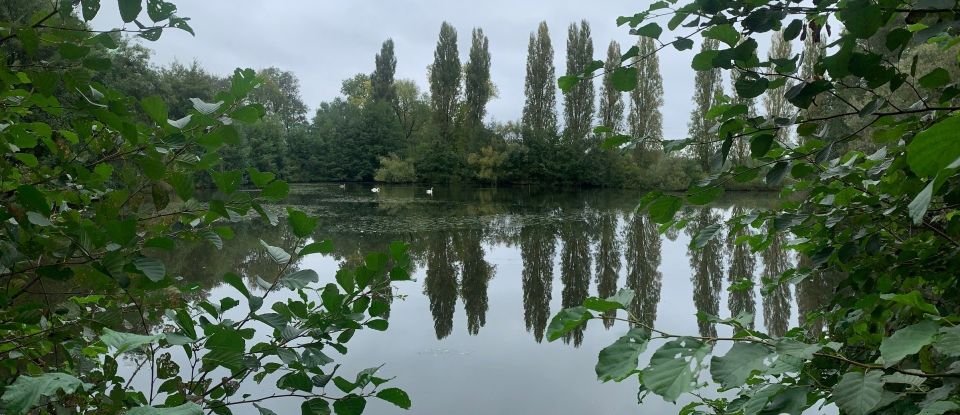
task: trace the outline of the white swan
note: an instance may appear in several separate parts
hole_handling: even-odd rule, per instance
[[[433,187],[430,187],[432,188],[426,190],[426,194],[432,196],[433,194]]]
[[[341,189],[345,189],[345,184],[340,184],[339,187]]]
[[[375,188],[371,188],[371,192],[375,193],[379,193],[380,192],[380,188],[378,187],[373,187]]]

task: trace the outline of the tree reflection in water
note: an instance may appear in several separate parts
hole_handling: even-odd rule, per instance
[[[553,262],[556,241],[554,229],[549,225],[530,224],[522,227],[519,234],[522,265],[523,263],[522,280],[524,319],[527,330],[532,332],[537,343],[542,341],[547,322],[550,315],[550,301],[552,296]]]
[[[563,245],[561,256],[561,279],[563,286],[561,297],[562,308],[580,306],[588,296],[591,276],[591,260],[589,242],[586,223],[583,219],[575,218],[568,218],[560,227],[560,238]],[[567,343],[572,342],[577,347],[583,343],[583,328],[578,328],[563,339]]]
[[[694,304],[697,312],[714,316],[718,316],[723,273],[722,268],[722,245],[721,240],[719,236],[712,238],[700,249],[689,249],[688,254],[692,271],[693,293]],[[720,215],[709,208],[699,208],[687,226],[686,231],[691,238],[695,237],[701,230],[713,224],[721,223],[722,219]],[[703,319],[698,319],[698,327],[700,335],[706,337],[717,337],[716,325]]]
[[[658,226],[641,213],[637,212],[633,214],[626,226],[624,238],[626,242],[624,255],[627,269],[626,281],[627,287],[635,291],[636,295],[630,309],[632,316],[645,326],[652,327],[656,319],[658,305],[660,300],[662,283],[662,275],[659,269],[661,261],[661,238],[658,232]]]
[[[616,293],[621,263],[620,241],[617,234],[618,218],[616,212],[604,212],[598,214],[597,226],[599,231],[595,260],[595,269],[598,295],[603,298],[612,296]],[[614,320],[607,318],[603,320],[604,326],[609,329],[614,324]],[[615,316],[615,310],[603,314],[607,317]]]
[[[751,236],[750,226],[744,226],[736,231],[728,231],[726,239],[726,248],[729,253],[729,259],[728,281],[731,285],[743,280],[750,281],[743,289],[734,290],[728,293],[728,307],[730,311],[730,317],[735,317],[745,313],[756,316],[756,299],[754,290],[756,257],[747,243],[737,244],[738,238]],[[735,206],[732,212],[732,216],[738,216],[744,214],[745,208]],[[754,322],[751,321],[751,328]]]

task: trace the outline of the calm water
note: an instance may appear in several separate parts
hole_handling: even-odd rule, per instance
[[[714,335],[719,328],[696,321],[697,311],[726,317],[744,310],[756,314],[756,325],[776,334],[796,323],[798,316],[815,306],[822,289],[801,285],[766,294],[728,294],[731,276],[754,278],[777,274],[795,261],[785,250],[786,240],[777,240],[767,251],[755,256],[731,243],[738,235],[724,231],[700,252],[687,249],[692,234],[739,211],[771,206],[773,195],[733,195],[713,207],[696,210],[687,230],[662,236],[644,215],[632,213],[639,195],[632,191],[610,190],[560,191],[553,190],[436,188],[432,198],[419,187],[383,187],[379,194],[370,193],[369,186],[347,185],[346,190],[332,185],[295,188],[289,203],[322,217],[320,235],[334,239],[337,250],[332,256],[308,255],[297,266],[316,270],[326,284],[341,264],[360,260],[368,251],[383,250],[393,239],[408,242],[416,264],[415,281],[397,283],[388,332],[361,331],[351,342],[349,354],[339,359],[348,374],[385,363],[380,375],[396,376],[395,384],[409,392],[414,403],[412,414],[625,414],[674,409],[674,405],[652,395],[637,406],[637,380],[603,384],[596,380],[594,369],[598,352],[627,330],[621,322],[609,328],[599,321],[563,340],[548,344],[543,336],[550,317],[563,307],[578,305],[588,296],[609,296],[624,286],[638,291],[632,312],[647,323],[672,333]],[[253,254],[260,238],[293,251],[292,237],[285,228],[242,223],[222,252],[200,245],[178,259],[173,271],[202,286],[213,297],[231,294],[231,289],[216,286],[217,276],[232,270],[249,277],[272,274],[270,260]],[[280,413],[299,413],[299,401],[266,401],[263,405]],[[409,413],[389,404],[371,401],[366,410],[371,414]],[[264,385],[246,390],[256,396],[271,393],[269,377]],[[657,345],[652,345],[641,359],[646,360]]]

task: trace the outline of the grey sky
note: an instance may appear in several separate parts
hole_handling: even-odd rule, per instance
[[[620,40],[624,51],[637,40],[625,28],[616,26],[616,16],[630,15],[646,7],[645,2],[528,0],[524,1],[484,0],[467,3],[435,0],[373,1],[369,0],[317,1],[295,0],[178,0],[179,15],[190,18],[197,37],[175,30],[166,32],[158,42],[142,42],[155,51],[154,61],[159,64],[197,60],[207,69],[220,74],[229,74],[237,67],[260,68],[274,66],[295,73],[300,80],[303,100],[312,108],[339,95],[341,81],[357,73],[372,71],[376,54],[383,40],[391,36],[396,41],[397,77],[414,79],[423,90],[427,86],[426,69],[431,62],[441,21],[448,21],[458,29],[461,60],[466,61],[472,27],[482,27],[489,38],[492,57],[492,77],[500,96],[488,105],[488,119],[502,121],[519,120],[524,99],[523,92],[527,44],[530,32],[544,19],[549,25],[556,55],[557,76],[563,75],[567,25],[585,18],[591,25],[597,59],[604,59],[609,40]],[[665,94],[663,107],[665,138],[673,139],[685,137],[693,90],[692,85],[694,74],[688,63],[694,51],[679,53],[668,47],[660,57]],[[116,9],[106,3],[95,24],[99,29],[113,27],[120,22]],[[665,32],[663,39],[672,38]]]

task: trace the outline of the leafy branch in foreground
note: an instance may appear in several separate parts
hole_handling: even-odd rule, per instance
[[[783,184],[780,208],[735,214],[728,220],[735,242],[757,253],[785,237],[799,259],[797,266],[763,280],[762,290],[777,290],[808,283],[823,287],[821,307],[800,318],[800,325],[776,337],[752,329],[753,317],[739,316],[726,320],[700,315],[703,324],[731,326],[730,337],[679,337],[631,322],[633,329],[601,355],[597,373],[605,380],[638,377],[642,390],[675,401],[687,392],[694,401],[680,413],[800,413],[810,408],[836,405],[842,413],[939,414],[960,410],[960,352],[957,348],[960,296],[957,265],[960,260],[960,181],[960,142],[954,138],[960,123],[960,67],[956,62],[955,2],[823,1],[811,6],[796,6],[777,1],[700,1],[685,3],[671,0],[655,2],[646,10],[617,22],[631,27],[636,35],[659,40],[666,33],[654,17],[662,8],[674,11],[666,29],[696,34],[721,46],[701,49],[690,61],[694,71],[725,71],[733,78],[733,96],[723,96],[703,115],[708,124],[706,136],[662,142],[665,152],[697,147],[711,174],[682,195],[649,192],[638,204],[664,230],[687,227],[693,220],[682,211],[685,204],[706,205],[723,195],[725,184],[763,177],[769,185]],[[591,299],[581,307],[562,311],[555,319],[554,334],[592,319],[595,312],[625,307],[626,302]],[[785,42],[805,41],[804,54],[761,56],[758,39],[769,34]],[[757,116],[742,101],[765,95],[788,102],[794,109]],[[707,226],[690,235],[692,248],[701,248],[720,236],[719,227]],[[666,341],[645,366],[637,361],[651,340]],[[716,388],[698,383],[700,370],[708,367]],[[587,74],[562,78],[560,86],[568,89]],[[714,347],[720,340],[734,344],[722,357]],[[748,282],[730,284],[730,291],[757,289]],[[731,149],[749,149],[749,157],[729,157]],[[618,142],[615,130],[600,128]]]
[[[348,379],[336,363],[357,330],[387,330],[391,283],[408,279],[410,259],[403,244],[391,244],[388,253],[370,253],[362,263],[327,277],[297,266],[305,255],[331,253],[333,243],[319,238],[318,219],[292,208],[280,213],[275,204],[286,197],[290,187],[273,173],[252,168],[231,171],[223,166],[224,151],[239,140],[238,124],[257,124],[266,112],[263,105],[250,101],[263,82],[251,69],[237,69],[223,90],[209,102],[195,97],[187,103],[169,103],[154,95],[135,99],[96,79],[111,71],[121,30],[155,41],[166,28],[192,31],[171,3],[160,0],[119,0],[120,18],[140,28],[98,32],[87,26],[100,10],[100,0],[23,3],[36,11],[23,21],[0,21],[0,261],[0,409],[5,413],[128,413],[133,415],[229,413],[238,405],[251,405],[268,415],[270,399],[299,397],[303,414],[360,414],[371,397],[408,409],[412,405],[405,391],[385,386],[392,378],[380,377],[380,366],[363,370]],[[200,282],[186,278],[164,258],[183,254],[183,247],[200,242],[221,250],[232,242],[234,225],[261,219],[280,234],[245,253],[249,261],[260,261],[257,268],[231,263],[231,271],[211,273],[204,262],[192,264],[189,272],[203,275]],[[239,393],[243,384],[275,384],[279,393],[257,396]],[[170,105],[185,105],[187,113],[171,117]],[[212,289],[223,284],[229,293],[212,295]],[[153,26],[138,21],[144,9]]]

